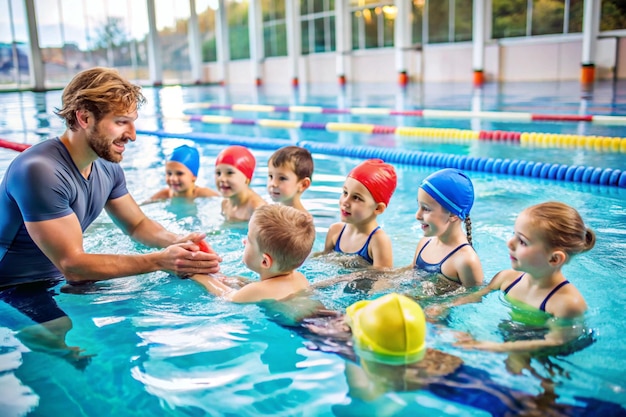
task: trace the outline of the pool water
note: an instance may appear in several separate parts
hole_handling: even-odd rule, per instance
[[[264,310],[255,305],[235,305],[216,298],[194,283],[160,272],[97,283],[82,294],[59,293],[55,300],[74,322],[67,336],[68,345],[81,347],[85,359],[78,364],[52,352],[31,351],[15,338],[13,323],[28,323],[12,308],[0,302],[0,415],[127,416],[179,415],[202,416],[289,416],[372,415],[487,416],[488,412],[425,390],[386,394],[370,404],[350,396],[344,373],[347,361],[332,353],[308,349],[303,336],[268,319]],[[593,345],[564,357],[552,357],[549,363],[533,360],[530,370],[515,375],[507,369],[505,354],[464,350],[454,346],[453,330],[468,331],[478,339],[501,340],[498,325],[509,313],[498,293],[489,294],[483,302],[454,309],[445,328],[429,326],[428,345],[457,356],[504,389],[522,391],[533,396],[543,393],[542,378],[555,381],[556,403],[585,407],[584,397],[626,406],[626,357],[620,317],[626,306],[624,260],[626,251],[626,189],[614,187],[470,171],[477,198],[471,214],[473,239],[488,281],[497,271],[510,267],[506,245],[518,213],[529,205],[556,199],[576,207],[597,236],[596,248],[571,260],[563,272],[583,294],[589,306],[586,323],[596,336]],[[626,155],[562,149],[527,149],[511,143],[480,142],[458,145],[445,145],[394,136],[263,128],[256,126],[212,125],[186,123],[158,116],[180,110],[182,104],[215,101],[229,104],[250,102],[280,105],[315,105],[333,107],[384,107],[468,109],[475,97],[471,90],[459,85],[432,92],[431,86],[416,90],[365,86],[339,91],[328,85],[297,92],[251,92],[213,87],[166,88],[146,91],[150,101],[137,122],[140,129],[203,133],[223,136],[323,142],[347,146],[390,146],[400,150],[413,150],[625,169]],[[146,213],[173,231],[197,230],[207,232],[209,242],[225,258],[221,268],[225,274],[256,278],[241,262],[246,226],[225,223],[220,214],[220,199],[203,199],[190,203],[166,201],[142,206]],[[482,91],[483,110],[522,111],[575,114],[583,108],[594,114],[624,114],[626,98],[620,86],[600,86],[591,98],[582,99],[565,86],[514,86]],[[264,114],[221,111],[202,114],[223,114],[244,119],[275,118],[397,125],[400,121],[412,126],[431,124],[452,128],[500,130],[570,133],[626,137],[624,127],[574,123],[519,123],[454,120],[427,120],[335,115]],[[421,231],[415,219],[417,185],[435,169],[431,167],[396,165],[399,182],[388,209],[378,220],[392,239],[395,266],[410,265]],[[63,130],[51,111],[59,105],[60,92],[4,94],[2,107],[0,111],[0,138],[31,144]],[[315,217],[317,236],[313,251],[321,251],[328,226],[339,219],[338,200],[344,177],[361,159],[316,153],[312,187],[304,193],[303,202]],[[130,192],[140,203],[164,186],[163,161],[176,146],[193,141],[141,134],[127,149],[123,163]],[[149,250],[124,236],[105,214],[85,232],[85,249],[91,252],[123,253]],[[313,283],[351,270],[325,257],[308,259],[301,269]],[[224,145],[196,141],[202,157],[198,184],[213,187],[213,161]],[[346,294],[340,284],[317,291],[316,297],[330,308],[341,310],[364,295]],[[273,151],[251,147],[258,163],[251,186],[264,197],[267,160]],[[0,176],[16,152],[0,149]],[[398,289],[411,290],[411,281],[397,282]]]

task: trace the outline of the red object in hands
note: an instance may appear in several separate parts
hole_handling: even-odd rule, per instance
[[[197,243],[199,247],[199,250],[203,252],[210,252],[210,250],[208,244],[203,240],[202,240]]]

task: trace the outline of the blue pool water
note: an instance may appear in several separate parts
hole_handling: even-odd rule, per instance
[[[238,306],[217,299],[193,283],[160,272],[99,283],[84,294],[60,293],[55,299],[74,322],[66,343],[82,348],[84,356],[93,355],[83,369],[50,352],[31,351],[14,336],[14,323],[26,323],[18,313],[0,302],[0,415],[5,416],[139,416],[168,415],[211,416],[278,415],[282,416],[383,415],[483,416],[489,413],[427,390],[390,393],[369,404],[350,397],[344,373],[346,362],[335,354],[307,349],[304,337],[269,320],[263,310],[254,305]],[[563,271],[584,296],[588,304],[587,324],[597,337],[593,345],[567,356],[550,359],[554,367],[533,360],[532,370],[513,375],[507,368],[504,354],[463,350],[454,346],[451,331],[429,327],[428,345],[456,355],[502,390],[518,390],[537,397],[543,390],[539,376],[555,381],[556,403],[584,407],[583,397],[626,406],[626,348],[623,341],[621,314],[626,307],[624,260],[626,252],[626,192],[624,188],[471,171],[477,198],[472,212],[473,238],[487,278],[510,266],[506,246],[516,216],[524,207],[554,198],[576,207],[598,236],[595,249],[572,260]],[[333,86],[320,86],[295,92],[194,87],[146,90],[149,101],[137,124],[144,131],[199,132],[237,138],[322,142],[344,146],[388,146],[398,150],[451,153],[466,156],[519,159],[626,170],[626,155],[566,149],[528,149],[511,143],[479,142],[457,145],[418,141],[391,135],[367,135],[356,133],[275,129],[247,126],[191,124],[157,116],[182,110],[182,104],[204,102],[345,107],[429,108],[468,110],[478,98],[467,86],[452,85],[437,89],[431,85],[404,90],[369,86],[351,87],[341,93]],[[583,98],[575,85],[533,85],[487,86],[479,98],[482,110],[577,114],[583,110],[591,114],[626,115],[626,91],[618,85],[599,85],[592,97]],[[146,213],[174,231],[197,230],[206,232],[212,245],[224,256],[223,273],[254,278],[241,262],[246,227],[225,224],[219,214],[219,199],[203,199],[190,204],[163,202],[143,206]],[[415,118],[245,113],[221,110],[202,114],[220,114],[245,119],[273,118],[327,122],[331,121],[469,129],[547,132],[626,137],[626,128],[585,123],[518,123],[477,120],[423,120]],[[59,105],[60,92],[0,95],[0,138],[31,144],[62,131],[62,126],[51,112]],[[420,166],[396,165],[400,182],[387,211],[379,218],[382,226],[392,238],[396,267],[410,264],[421,231],[414,218],[417,184],[435,168]],[[338,220],[338,198],[345,174],[361,160],[315,152],[315,170],[312,187],[304,193],[304,203],[314,215],[318,233],[314,250],[321,250],[328,225]],[[163,161],[175,146],[191,141],[143,134],[126,151],[123,163],[132,195],[141,202],[164,185]],[[501,340],[497,328],[508,312],[495,292],[480,303],[455,309],[448,323],[451,329],[471,332],[478,339]],[[85,232],[86,251],[120,253],[148,250],[123,235],[105,214]],[[213,187],[213,161],[224,145],[198,141],[202,159],[198,184]],[[302,269],[313,283],[348,271],[323,258],[308,259]],[[319,290],[317,297],[330,308],[343,309],[360,296],[345,294],[340,286]],[[252,147],[258,162],[252,187],[265,197],[266,162],[273,150]],[[16,152],[0,149],[0,176]]]

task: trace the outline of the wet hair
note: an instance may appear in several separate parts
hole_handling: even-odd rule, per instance
[[[275,167],[279,167],[288,166],[293,170],[299,180],[306,178],[312,179],[314,164],[311,153],[305,148],[297,146],[287,146],[279,149],[271,155],[268,161],[268,165],[272,165]]]
[[[472,233],[472,223],[469,215],[468,214],[464,221],[468,243],[472,246],[473,246]]]
[[[570,257],[580,253],[588,251],[594,247],[596,238],[595,232],[586,226],[578,211],[569,205],[559,202],[547,202],[532,206],[524,210],[533,226],[537,228],[549,248],[563,250]]]
[[[64,90],[62,96],[62,108],[56,109],[55,114],[65,120],[66,126],[71,130],[75,131],[78,127],[76,112],[80,110],[86,110],[92,113],[96,121],[100,121],[108,113],[123,114],[139,109],[146,101],[141,92],[141,87],[131,83],[120,75],[117,70],[101,67],[95,67],[76,74]]]
[[[257,225],[257,241],[260,251],[269,254],[278,265],[281,272],[291,271],[302,265],[312,250],[316,234],[315,228],[312,216],[292,207],[275,204],[268,204],[259,207],[255,210],[251,219]]]

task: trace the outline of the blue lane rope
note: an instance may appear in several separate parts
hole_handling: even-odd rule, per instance
[[[242,145],[253,149],[275,150],[284,146],[293,145],[301,146],[314,153],[363,159],[378,158],[390,163],[417,166],[424,166],[440,168],[455,168],[467,171],[472,171],[564,181],[611,186],[626,188],[626,172],[618,169],[593,167],[589,166],[557,164],[520,160],[474,157],[441,153],[403,150],[388,148],[357,146],[348,147],[335,144],[267,138],[254,138],[231,135],[226,135],[202,133],[174,133],[161,130],[153,131],[137,130],[137,134],[171,138],[187,139],[199,142],[207,142],[215,144]]]

